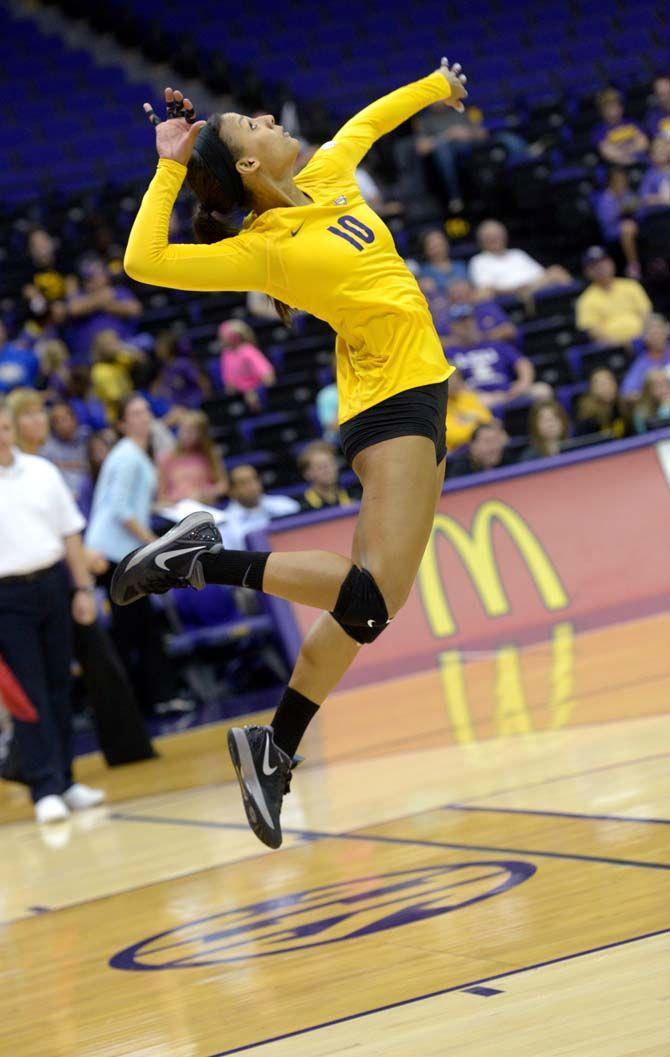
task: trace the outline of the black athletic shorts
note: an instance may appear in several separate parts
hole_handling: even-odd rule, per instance
[[[350,466],[358,453],[371,445],[396,437],[412,435],[425,436],[434,441],[436,452],[436,464],[440,463],[446,455],[446,429],[445,424],[448,393],[448,379],[438,383],[427,384],[400,392],[361,412],[340,426],[340,442],[347,461]]]

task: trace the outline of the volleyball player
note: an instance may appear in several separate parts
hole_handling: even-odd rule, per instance
[[[446,361],[423,294],[396,251],[390,231],[362,198],[353,173],[372,143],[436,100],[462,111],[466,77],[444,58],[438,70],[377,100],[346,123],[297,176],[292,175],[300,144],[268,115],[253,118],[227,112],[196,123],[193,104],[178,91],[166,88],[167,120],[161,123],[148,102],[143,107],[155,127],[159,163],[130,232],[123,265],[130,277],[150,285],[196,291],[262,291],[271,296],[284,320],[290,317],[289,305],[327,321],[337,334],[336,349],[341,441],[346,458],[362,482],[363,492],[351,557],[325,551],[264,553],[224,549],[210,514],[195,512],[159,540],[130,553],[117,565],[111,595],[119,606],[175,586],[203,587],[204,582],[244,586],[323,610],[304,641],[294,671],[270,725],[231,729],[228,741],[250,826],[261,841],[273,848],[281,844],[280,810],[299,743],[311,719],[354,660],[362,644],[373,643],[407,600],[428,540],[444,477],[447,380],[453,369]],[[185,179],[198,200],[193,219],[197,244],[168,244],[169,215]],[[241,230],[232,220],[236,212],[245,215]]]

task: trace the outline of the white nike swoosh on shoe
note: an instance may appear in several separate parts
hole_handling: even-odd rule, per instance
[[[242,731],[233,731],[233,735],[238,752],[243,780],[247,787],[248,792],[252,795],[254,802],[260,811],[267,825],[274,831],[275,827],[269,812],[257,775],[246,737]]]
[[[181,549],[160,554],[154,559],[156,566],[167,572],[173,572],[168,567],[166,563],[170,558],[198,551],[207,549],[205,545],[199,545],[193,547]]]
[[[276,772],[277,768],[276,766],[272,768],[269,767],[269,756],[270,736],[267,735],[264,754],[263,765],[263,772],[266,776],[270,776]]]
[[[124,569],[124,573],[168,543],[185,535],[189,532],[207,525],[214,525],[214,519],[210,513],[203,511],[195,511],[180,522],[161,537],[151,543],[139,548],[129,559]]]
[[[247,568],[243,577],[241,586],[245,588],[249,587],[248,586],[247,581],[247,577],[250,571],[251,571],[252,565],[250,564]]]

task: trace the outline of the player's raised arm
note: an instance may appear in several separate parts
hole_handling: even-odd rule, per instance
[[[124,257],[124,269],[131,278],[150,285],[186,290],[208,291],[266,289],[265,255],[261,236],[251,233],[224,239],[215,243],[169,244],[168,237],[170,216],[187,171],[187,166],[197,137],[206,121],[196,122],[193,106],[181,93],[166,89],[168,120],[161,122],[149,103],[144,104],[145,111],[156,128],[156,144],[159,157],[158,168],[144,196],[130,233]]]
[[[460,111],[464,109],[462,101],[468,95],[465,88],[466,78],[459,63],[450,66],[447,59],[443,58],[439,69],[425,78],[404,86],[375,101],[346,122],[333,138],[332,142],[342,157],[352,168],[356,167],[375,141],[394,129],[430,104],[440,101]]]

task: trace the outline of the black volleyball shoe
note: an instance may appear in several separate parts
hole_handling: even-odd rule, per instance
[[[221,536],[212,515],[205,511],[196,511],[185,518],[160,538],[131,552],[120,561],[113,575],[110,592],[112,601],[119,606],[127,605],[150,593],[164,593],[172,588],[190,586],[198,590],[205,586],[204,570],[200,559],[202,554],[222,545]]]
[[[231,728],[228,733],[228,747],[241,790],[245,810],[250,827],[261,842],[274,849],[280,847],[282,840],[280,814],[284,795],[290,791],[292,770],[303,758],[299,756],[291,758],[275,744],[272,726],[246,726]]]

